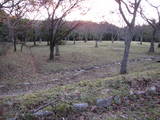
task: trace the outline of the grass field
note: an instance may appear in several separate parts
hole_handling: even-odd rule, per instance
[[[6,56],[2,56],[0,60],[1,64],[0,63],[2,69],[0,71],[1,77],[0,84],[8,84],[27,83],[34,83],[44,81],[48,81],[54,78],[57,79],[61,78],[63,79],[66,77],[62,74],[58,74],[62,71],[68,70],[72,76],[73,73],[69,70],[75,70],[80,68],[84,68],[90,66],[98,65],[109,64],[116,62],[120,63],[123,55],[124,43],[122,42],[115,42],[114,44],[110,42],[99,42],[99,48],[94,47],[95,42],[91,41],[86,43],[82,42],[76,42],[76,46],[70,41],[65,45],[60,46],[60,56],[56,58],[55,62],[51,61],[48,61],[49,53],[49,47],[44,45],[47,43],[42,43],[38,46],[32,47],[30,51],[28,48],[24,48],[23,53],[19,52],[21,51],[13,52],[11,48]],[[117,65],[112,65],[104,69],[99,70],[90,72],[84,76],[78,76],[78,80],[89,79],[96,79],[102,76],[104,78],[108,76],[113,76],[119,74],[120,64],[115,64]],[[132,42],[131,50],[129,59],[133,59],[152,56],[159,56],[160,50],[156,48],[156,53],[152,55],[147,53],[149,47],[149,43],[144,43],[141,45],[137,42]],[[142,62],[133,62],[128,65],[128,69],[129,73],[134,72],[143,71],[152,68],[158,68],[154,63],[150,63],[150,61],[144,61]],[[33,43],[27,43],[30,45]]]
[[[1,68],[5,68],[0,72],[1,74],[1,79],[0,83],[6,84],[24,82],[30,82],[43,81],[43,78],[40,78],[44,75],[47,75],[54,72],[58,72],[66,70],[82,68],[83,67],[97,65],[108,64],[112,63],[116,61],[120,62],[122,58],[123,54],[124,44],[123,42],[116,42],[113,44],[110,42],[100,42],[99,44],[99,48],[95,48],[94,45],[95,43],[91,41],[86,43],[82,42],[78,42],[74,46],[72,42],[67,42],[67,45],[64,45],[60,46],[60,52],[61,56],[60,57],[56,57],[56,62],[48,61],[49,52],[49,48],[48,46],[44,46],[45,42],[44,44],[43,42],[41,46],[32,47],[30,52],[29,48],[24,48],[23,52],[22,53],[19,51],[15,53],[10,50],[8,54],[0,59],[1,64]],[[156,53],[153,55],[148,54],[147,52],[149,48],[149,43],[145,43],[142,45],[136,42],[133,42],[132,45],[129,59],[145,57],[150,56],[157,56],[160,52],[159,53],[160,49],[156,49]],[[151,64],[150,64],[146,61],[142,62],[140,62],[129,64],[129,72],[136,71],[143,71],[143,69],[147,69],[150,67],[157,67]],[[111,75],[119,74],[120,65],[115,65],[113,68],[112,66],[106,70],[105,71]],[[91,78],[86,78],[89,79]]]
[[[5,116],[9,117],[13,117],[17,113],[27,113],[31,110],[50,101],[58,99],[58,103],[65,105],[58,108],[63,114],[67,109],[68,103],[84,102],[88,102],[90,105],[94,105],[96,98],[104,98],[108,96],[123,95],[121,96],[128,95],[131,88],[127,83],[137,81],[150,80],[150,84],[156,83],[160,77],[160,63],[155,61],[150,60],[150,57],[156,57],[160,56],[160,49],[156,48],[156,52],[152,54],[147,53],[149,47],[149,43],[144,43],[141,45],[137,42],[132,42],[131,50],[129,59],[142,59],[138,61],[129,62],[128,67],[128,75],[119,75],[120,64],[123,54],[124,46],[124,42],[116,42],[113,44],[110,42],[99,42],[99,47],[97,48],[94,47],[95,43],[92,41],[86,43],[82,42],[76,42],[76,46],[70,41],[65,45],[60,45],[60,56],[56,58],[55,62],[51,61],[48,61],[49,47],[44,45],[47,43],[41,43],[40,45],[30,48],[32,49],[24,48],[23,52],[17,51],[15,54],[10,48],[5,56],[0,56],[0,76],[1,74],[0,83],[0,91],[1,97],[0,101],[1,105],[9,105],[5,114]],[[140,109],[139,105],[143,101],[138,101],[132,104],[136,106],[134,110],[130,109],[130,107],[134,107],[129,105],[120,107],[120,109],[106,112],[99,114],[88,111],[82,115],[86,116],[90,118],[85,120],[133,120],[137,119],[152,120],[157,120],[157,118],[160,118],[159,114],[160,108],[159,104],[148,104],[148,98]],[[91,66],[100,66],[105,64],[109,65],[105,67],[99,67],[95,69],[84,71],[83,67],[84,68]],[[79,113],[76,120],[81,120]],[[51,110],[51,108],[47,106],[46,110]],[[127,114],[127,118],[121,117]],[[153,102],[157,102],[157,96],[155,101],[154,99]],[[30,45],[33,43],[27,43]],[[115,62],[117,64],[111,64]],[[136,84],[138,87],[138,82]],[[61,99],[59,102],[59,98]]]
[[[115,61],[119,61],[122,59],[124,48],[123,42],[117,42],[114,44],[113,44],[110,42],[100,42],[99,44],[99,48],[95,48],[94,45],[95,44],[92,40],[91,42],[87,42],[86,44],[83,42],[77,42],[74,46],[72,42],[67,42],[67,45],[62,45],[60,48],[61,57],[57,58],[56,62],[54,64],[51,62],[46,63],[48,64],[43,64],[47,59],[49,54],[48,47],[36,47],[32,49],[34,56],[37,57],[37,58],[42,66],[42,70],[52,71],[56,71],[66,69],[81,67],[96,64],[101,64],[112,63]],[[147,52],[149,48],[149,43],[145,43],[142,45],[138,44],[137,42],[133,42],[132,45],[130,55],[130,59],[135,58],[147,56],[149,56],[149,54],[147,54]],[[156,49],[156,52],[159,53],[158,49]]]

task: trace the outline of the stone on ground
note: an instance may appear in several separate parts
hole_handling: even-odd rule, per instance
[[[88,103],[80,103],[78,104],[73,104],[73,109],[77,111],[83,111],[87,110],[88,106],[89,106]]]
[[[113,97],[108,97],[110,98],[101,99],[97,99],[96,104],[98,107],[104,107],[105,108],[111,106],[113,102]]]
[[[47,111],[39,111],[33,114],[33,115],[37,117],[44,117],[52,115],[54,113]]]

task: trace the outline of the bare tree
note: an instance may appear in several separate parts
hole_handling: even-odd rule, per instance
[[[103,25],[102,21],[101,23],[98,24],[98,28],[97,33],[99,41],[102,41],[103,35],[105,31]]]
[[[139,33],[140,45],[142,45],[143,41],[143,37],[144,33],[141,27]]]
[[[0,10],[1,12],[5,10],[3,9],[9,8],[13,8],[19,4],[21,0],[0,0]],[[5,11],[2,17],[2,14],[0,17],[1,23],[4,19],[6,21],[8,15],[7,15]]]
[[[140,42],[140,45],[142,45],[144,33],[144,29],[143,26],[137,25],[135,29],[135,40]]]
[[[34,46],[36,46],[36,41],[40,40],[40,36],[41,32],[40,34],[41,21],[35,21],[35,23],[33,23],[34,35],[34,40],[33,38]]]
[[[114,26],[109,26],[109,29],[111,33],[111,40],[113,44],[114,42],[119,36],[119,29],[118,28],[114,28]]]
[[[98,40],[99,36],[100,35],[96,35],[96,33],[93,33],[93,37],[95,40],[95,48],[98,48],[99,44],[98,46],[99,38]]]
[[[67,31],[62,35],[58,35],[58,34],[62,27],[65,23],[65,17],[71,13],[73,9],[77,8],[78,6],[79,8],[80,3],[85,0],[54,0],[56,1],[50,0],[42,0],[43,2],[41,3],[42,7],[44,7],[46,10],[48,14],[48,18],[49,24],[48,22],[49,32],[50,48],[50,53],[49,58],[50,60],[54,60],[54,50],[57,43],[58,45],[58,41],[60,40],[71,32],[77,25],[73,27]]]
[[[123,74],[127,73],[127,65],[130,49],[131,42],[133,38],[134,34],[135,21],[136,21],[137,12],[141,2],[141,0],[115,0],[118,4],[120,13],[127,26],[127,33],[125,37],[125,48],[123,58],[121,64],[121,66],[120,73]],[[126,13],[127,12],[130,16],[131,14],[131,21],[130,18],[127,18],[127,14]],[[126,11],[126,12],[123,12],[125,11]]]
[[[16,4],[18,3],[16,1],[12,1],[12,4],[17,6],[11,7],[7,7],[3,9],[7,14],[8,15],[7,18],[7,22],[9,30],[9,38],[11,42],[12,40],[14,47],[14,51],[18,50],[17,49],[16,45],[17,43],[16,38],[17,40],[16,35],[16,28],[19,23],[23,18],[26,14],[28,12],[32,11],[31,6],[30,8],[31,4],[29,0],[20,0],[22,1],[18,2],[20,4]]]
[[[151,19],[146,16],[143,9],[142,10],[142,6],[140,12],[140,13],[142,17],[152,28],[153,29],[152,34],[152,38],[150,42],[150,47],[149,51],[150,53],[154,53],[155,51],[155,44],[154,44],[156,40],[156,35],[158,31],[159,29],[160,31],[160,10],[159,12],[160,5],[154,5],[147,0],[145,0],[150,6],[156,10],[158,18],[158,21],[155,20],[157,19]]]
[[[22,0],[1,0],[0,3],[0,10],[3,8],[12,8],[18,5]]]
[[[4,9],[7,13],[8,14],[7,18],[7,22],[9,30],[9,38],[11,42],[12,40],[14,47],[14,51],[18,50],[17,49],[16,45],[17,43],[16,38],[17,40],[16,36],[16,32],[15,34],[16,28],[16,27],[22,19],[22,17],[26,14],[27,10],[28,12],[27,5],[29,5],[27,1],[20,0],[22,1],[20,3],[15,6],[10,8],[6,8]],[[14,4],[14,0],[13,3],[11,4]]]

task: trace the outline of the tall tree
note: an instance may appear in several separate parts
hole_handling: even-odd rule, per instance
[[[17,49],[16,45],[17,43],[16,38],[17,40],[16,35],[16,28],[19,24],[23,18],[27,13],[32,11],[33,9],[32,4],[30,0],[22,0],[19,2],[18,3],[20,4],[17,4],[16,0],[14,1],[12,1],[10,6],[12,5],[12,4],[16,6],[12,7],[8,7],[2,9],[7,13],[8,17],[7,15],[7,23],[9,31],[9,38],[11,42],[12,40],[14,47],[14,51],[18,50]]]
[[[0,3],[0,10],[3,8],[12,8],[18,5],[22,0],[1,0]]]
[[[123,74],[127,73],[127,65],[130,49],[131,42],[133,38],[134,34],[135,23],[138,9],[140,5],[141,1],[142,0],[115,0],[117,3],[118,4],[120,13],[123,19],[127,26],[127,33],[125,37],[125,48],[123,58],[121,64],[121,66],[120,73]],[[129,14],[131,17],[131,19],[126,17],[128,17]]]
[[[150,53],[154,53],[155,51],[155,47],[156,35],[157,33],[160,29],[160,14],[159,7],[160,9],[160,4],[158,5],[154,5],[147,0],[145,0],[150,6],[156,10],[157,16],[158,17],[157,20],[158,20],[157,22],[155,17],[155,19],[151,19],[146,16],[148,15],[145,15],[145,10],[141,9],[143,8],[141,7],[140,13],[143,19],[151,26],[153,30],[152,31],[152,38],[150,42],[150,46],[149,51]]]
[[[21,1],[22,0],[0,0],[0,22],[3,23],[3,21],[6,21],[7,16],[8,16],[4,10],[4,9],[8,8],[12,8],[11,9],[18,5]],[[3,16],[2,14],[3,12]],[[4,19],[5,19],[6,20],[4,20]],[[2,31],[3,31],[3,30],[2,29]],[[1,34],[1,33],[0,32],[0,34]]]
[[[50,0],[42,0],[41,4],[43,8],[45,8],[48,14],[48,19],[49,23],[48,21],[49,32],[50,48],[50,53],[49,58],[50,60],[54,60],[54,50],[57,43],[58,45],[58,41],[60,40],[71,32],[75,27],[75,26],[70,29],[69,30],[65,32],[66,33],[60,36],[58,34],[61,29],[65,23],[65,19],[67,15],[68,16],[74,9],[79,7],[81,2],[85,0],[54,0],[56,1]]]

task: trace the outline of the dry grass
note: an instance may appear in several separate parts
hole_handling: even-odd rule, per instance
[[[0,104],[13,104],[12,109],[8,109],[9,113],[5,113],[11,117],[17,113],[25,113],[34,108],[52,100],[57,99],[57,94],[61,98],[66,102],[88,102],[92,105],[94,103],[96,98],[106,97],[113,95],[127,95],[129,91],[130,87],[123,81],[132,81],[136,79],[146,79],[157,80],[160,76],[160,63],[156,62],[148,61],[142,61],[130,63],[128,67],[129,74],[124,76],[119,75],[119,65],[114,65],[106,68],[94,70],[89,71],[79,75],[73,79],[66,80],[65,78],[66,76],[61,73],[55,74],[56,71],[61,71],[67,69],[76,69],[80,67],[98,65],[112,63],[116,61],[120,61],[122,58],[124,46],[122,42],[117,42],[113,44],[110,42],[103,42],[99,43],[99,48],[94,48],[94,42],[87,42],[87,44],[81,42],[77,42],[75,46],[71,42],[67,42],[67,45],[60,46],[61,57],[57,58],[55,62],[56,63],[47,61],[49,50],[48,46],[39,46],[31,48],[33,57],[30,50],[25,48],[23,52],[18,51],[17,53],[13,53],[11,49],[6,56],[1,56],[0,63],[2,77],[1,75],[0,81],[1,85],[8,85],[12,86],[13,84],[31,82],[43,82],[49,80],[57,78],[63,78],[59,82],[63,85],[53,86],[47,90],[41,88],[41,91],[30,93],[31,94],[18,95],[15,97],[5,97],[0,100]],[[142,107],[136,111],[131,111],[130,109],[126,109],[129,111],[117,111],[112,114],[116,116],[115,120],[121,119],[120,115],[126,114],[131,116],[131,120],[134,118],[132,115],[136,115],[140,118],[146,117],[153,119],[157,117],[159,110],[159,106],[152,109],[148,104]],[[150,56],[156,56],[160,54],[160,50],[156,49],[156,54],[151,54],[153,55],[147,53],[149,47],[149,43],[144,43],[142,46],[136,42],[133,42],[131,49],[130,59],[143,57]],[[86,113],[87,115],[91,114],[91,120],[94,116],[94,120],[98,120],[101,116],[102,120],[114,120],[113,116],[106,117],[107,114],[102,115],[90,113]],[[150,109],[147,117],[143,115],[135,112],[141,112],[141,109],[146,115]],[[23,89],[16,86],[15,89]],[[72,76],[72,72],[70,72],[70,76]],[[120,113],[125,112],[127,113]]]
[[[32,48],[33,53],[38,63],[39,69],[40,70],[44,72],[49,71],[53,72],[54,71],[58,71],[68,69],[73,69],[81,67],[88,66],[96,64],[103,64],[112,63],[116,61],[121,61],[123,55],[124,43],[122,42],[117,42],[113,44],[110,42],[100,42],[99,44],[99,48],[95,48],[94,45],[95,44],[92,40],[91,42],[87,42],[86,44],[83,42],[77,42],[76,45],[73,45],[72,42],[67,42],[67,45],[64,45],[60,46],[60,50],[61,56],[57,58],[55,63],[51,62],[47,62],[48,57],[49,53],[49,48],[47,47],[38,47]],[[144,43],[143,45],[138,44],[137,42],[133,42],[132,45],[130,55],[130,59],[147,56],[150,56],[147,53],[149,46],[149,44],[148,43]],[[155,52],[158,52],[158,48],[157,51]]]
[[[123,42],[116,42],[113,44],[110,42],[100,42],[99,44],[99,48],[95,48],[94,45],[95,44],[93,41],[85,43],[83,42],[77,42],[75,46],[73,43],[69,41],[66,46],[64,45],[60,46],[60,48],[61,56],[56,58],[56,62],[48,61],[49,47],[43,45],[47,43],[42,43],[43,46],[38,46],[34,47],[30,50],[32,50],[33,58],[31,55],[31,51],[27,48],[24,49],[22,54],[20,51],[19,51],[15,53],[11,49],[9,53],[5,56],[1,56],[0,63],[2,69],[0,71],[1,75],[0,82],[2,84],[9,84],[20,83],[25,82],[23,83],[42,81],[52,79],[50,78],[43,78],[44,74],[47,75],[52,74],[52,78],[57,78],[57,77],[54,73],[60,71],[68,69],[77,69],[81,67],[97,65],[112,63],[116,61],[121,61],[123,54],[124,45]],[[80,81],[80,79],[95,79],[99,77],[99,73],[103,74],[101,75],[106,74],[110,76],[119,74],[119,65],[115,65],[104,69],[90,72],[90,73],[85,75],[84,77],[78,76]],[[149,43],[145,43],[142,45],[138,44],[137,42],[133,42],[132,45],[131,50],[130,59],[143,57],[146,56],[150,56],[147,52],[147,51],[149,47]],[[140,62],[129,64],[129,72],[142,71],[146,69],[149,69],[153,67],[158,67],[147,62],[143,61],[145,62]],[[160,53],[160,50],[156,49],[156,53]],[[60,77],[61,77],[61,73],[60,76],[59,74],[58,77]]]

